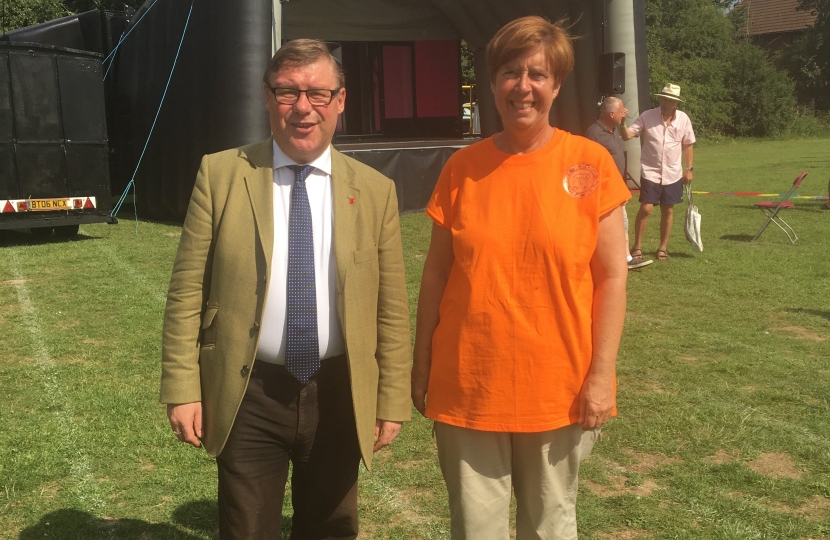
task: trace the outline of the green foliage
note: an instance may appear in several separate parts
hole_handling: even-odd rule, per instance
[[[780,134],[786,130],[794,115],[795,108],[794,85],[787,77],[785,73],[773,67],[767,60],[766,53],[748,41],[743,40],[735,43],[732,63],[728,65],[725,82],[735,107],[730,126],[730,132],[739,136],[759,136]]]
[[[464,85],[476,85],[475,75],[474,58],[473,50],[469,47],[465,41],[461,41],[461,61],[462,83]]]
[[[681,86],[684,102],[681,107],[691,116],[698,137],[712,137],[720,135],[762,136],[780,133],[792,118],[794,107],[792,83],[768,62],[763,51],[746,40],[738,30],[742,24],[741,10],[728,11],[733,3],[728,0],[647,0],[646,9],[651,93],[657,93],[667,81]]]
[[[143,4],[143,0],[0,0],[0,33],[15,29],[42,23],[61,17],[94,9],[107,10],[123,10],[126,5],[137,9]]]
[[[790,137],[830,137],[830,112],[819,113],[799,107],[786,131],[786,135]]]
[[[814,26],[806,30],[801,37],[782,49],[777,58],[778,63],[787,70],[796,84],[796,92],[799,104],[817,111],[830,112],[830,0],[801,0],[799,8],[816,14],[817,18]]]
[[[62,0],[1,0],[0,5],[0,32],[6,31],[36,24],[71,14]]]

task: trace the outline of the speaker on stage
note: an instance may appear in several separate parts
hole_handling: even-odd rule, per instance
[[[599,78],[600,92],[605,95],[616,94],[623,94],[625,91],[625,53],[606,53],[599,56]]]

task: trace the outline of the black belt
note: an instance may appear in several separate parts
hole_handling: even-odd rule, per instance
[[[278,364],[258,359],[256,359],[251,374],[252,377],[280,374],[285,374],[293,377],[287,370],[283,364]],[[334,366],[347,362],[347,354],[343,354],[321,360],[321,367],[312,376],[313,379],[324,367]]]

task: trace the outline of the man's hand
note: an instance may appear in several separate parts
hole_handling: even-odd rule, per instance
[[[579,421],[584,430],[594,429],[603,425],[610,417],[613,410],[614,402],[614,380],[613,375],[609,376],[602,376],[589,374],[583,386],[581,409]]]
[[[402,426],[401,422],[388,421],[380,419],[377,419],[374,434],[374,446],[373,451],[376,452],[382,448],[390,445],[400,432]]]
[[[202,427],[202,406],[201,402],[194,402],[183,404],[168,404],[167,409],[167,415],[172,429],[179,441],[188,443],[195,447],[201,447]]]
[[[682,180],[684,184],[689,184],[692,182],[693,178],[693,172],[689,170],[686,170],[683,175]]]
[[[625,123],[625,119],[626,119],[629,113],[629,111],[627,108],[623,107],[622,112],[621,110],[622,122]]]

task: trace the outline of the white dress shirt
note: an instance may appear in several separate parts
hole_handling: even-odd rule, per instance
[[[695,143],[695,137],[690,118],[682,111],[676,109],[674,117],[668,124],[664,123],[660,108],[644,111],[627,129],[636,137],[641,136],[643,141],[641,153],[641,177],[657,184],[667,185],[675,183],[681,180],[683,174],[681,162],[682,149]]]
[[[333,214],[331,190],[331,149],[329,146],[322,155],[310,163],[313,169],[305,180],[312,219],[318,327],[318,340],[321,359],[329,358],[345,353],[345,345],[335,305],[335,295],[336,263],[333,251]],[[295,179],[295,174],[288,166],[297,164],[284,154],[273,140],[273,196],[274,242],[270,275],[256,358],[262,361],[285,365],[288,248],[288,235],[291,192]]]

